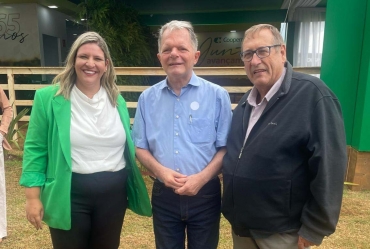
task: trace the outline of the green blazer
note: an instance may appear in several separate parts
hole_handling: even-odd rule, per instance
[[[44,209],[44,215],[43,220],[51,227],[66,230],[71,229],[71,206],[70,199],[72,170],[71,169],[70,120],[71,122],[71,102],[60,95],[56,96],[55,95],[59,87],[54,85],[36,91],[33,107],[24,147],[23,166],[20,184],[26,187],[41,187],[41,192],[40,196]],[[126,167],[129,171],[127,182],[128,208],[141,215],[151,216],[151,209],[149,197],[142,177],[136,164],[135,157],[135,148],[130,135],[130,120],[125,101],[120,95],[117,101],[117,107],[126,135],[126,144],[125,151]]]

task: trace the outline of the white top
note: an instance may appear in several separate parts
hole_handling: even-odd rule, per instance
[[[72,165],[72,172],[84,174],[88,174],[105,171],[117,171],[123,169],[126,163],[124,157],[124,152],[126,139],[126,135],[118,112],[116,106],[114,108],[109,101],[106,91],[103,87],[90,99],[75,86],[73,86],[70,97],[71,101],[71,128],[70,133]]]

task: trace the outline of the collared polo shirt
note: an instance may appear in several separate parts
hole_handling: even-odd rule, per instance
[[[224,88],[198,77],[193,73],[189,83],[181,89],[181,93],[177,96],[167,83],[167,79],[162,81],[147,89],[140,95],[134,121],[132,136],[136,147],[149,150],[156,160],[164,166],[185,175],[190,175],[198,173],[204,169],[213,158],[219,147],[226,146],[227,137],[231,122],[232,115],[230,99],[228,93]]]

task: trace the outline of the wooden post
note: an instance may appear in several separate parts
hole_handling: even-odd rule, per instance
[[[361,152],[350,146],[349,145],[348,154],[349,159],[346,180],[348,182],[354,183],[359,185],[350,186],[348,187],[352,190],[360,191],[365,190],[370,190],[370,152],[363,151]]]
[[[9,102],[11,103],[13,111],[13,118],[17,116],[17,110],[15,102],[16,96],[15,97],[14,80],[13,68],[8,68],[7,71],[8,86],[9,98]],[[15,133],[13,138],[14,140],[18,138],[18,134],[16,133]],[[18,130],[18,123],[16,123],[14,127],[14,129]],[[9,132],[11,132],[10,130]]]

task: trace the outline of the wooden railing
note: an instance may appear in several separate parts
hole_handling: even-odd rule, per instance
[[[0,67],[0,74],[7,75],[7,82],[0,82],[0,86],[5,90],[9,90],[9,99],[13,106],[14,116],[17,115],[17,106],[32,106],[34,100],[16,100],[16,91],[35,90],[48,86],[48,84],[25,84],[21,82],[15,82],[14,77],[16,75],[55,75],[61,72],[64,68],[60,67]],[[198,76],[236,76],[247,77],[243,68],[241,67],[197,67],[193,69]],[[115,69],[117,75],[135,76],[165,76],[165,73],[162,68],[156,67],[116,67]],[[123,92],[141,92],[150,86],[128,85],[120,85],[119,90]],[[244,93],[249,90],[252,86],[223,86],[230,93]],[[307,67],[303,68],[293,68],[297,71],[309,74],[320,74],[320,67]],[[127,102],[128,108],[137,108],[137,102]],[[24,116],[20,121],[29,121],[29,116]],[[232,108],[234,108],[237,103],[232,103]]]

